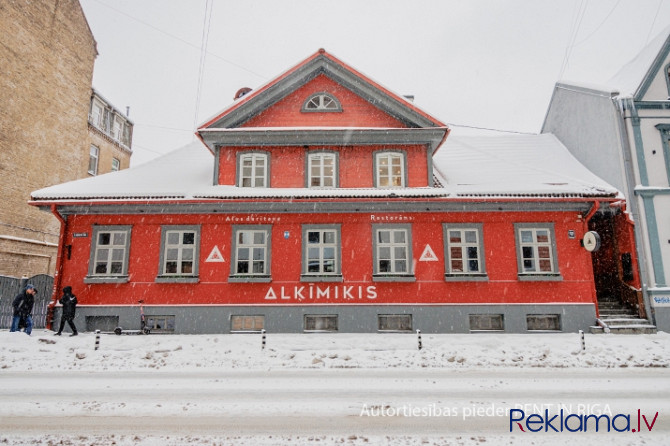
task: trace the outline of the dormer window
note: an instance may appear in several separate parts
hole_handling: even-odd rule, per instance
[[[375,187],[382,188],[405,187],[407,183],[406,178],[406,164],[405,153],[401,151],[379,151],[374,154]]]
[[[302,109],[303,112],[342,112],[342,107],[338,100],[333,96],[325,92],[321,92],[312,95],[304,102]]]

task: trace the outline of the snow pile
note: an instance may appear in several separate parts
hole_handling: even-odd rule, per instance
[[[267,334],[266,346],[263,350],[261,334],[181,335],[101,335],[99,350],[95,350],[95,334],[85,333],[77,337],[55,337],[52,332],[37,330],[30,337],[22,333],[0,332],[0,370],[21,371],[61,370],[94,371],[177,371],[299,369],[313,368],[336,369],[382,369],[442,368],[446,369],[535,368],[585,368],[670,367],[670,335],[662,332],[654,335],[585,335],[586,350],[582,351],[580,335],[567,333],[529,335],[521,334],[422,334],[422,349],[418,350],[418,337],[413,334]]]

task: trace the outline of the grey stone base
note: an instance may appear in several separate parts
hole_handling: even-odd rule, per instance
[[[412,319],[411,333],[419,329],[423,333],[471,333],[470,314],[502,314],[504,324],[503,333],[530,333],[527,327],[527,315],[559,315],[560,332],[587,331],[595,322],[595,309],[594,305],[555,304],[551,305],[447,305],[425,306],[414,305],[400,306],[238,306],[147,306],[144,313],[148,316],[174,316],[174,334],[211,334],[231,332],[231,315],[264,316],[264,329],[269,333],[304,333],[304,315],[337,315],[338,332],[349,333],[378,333],[378,315],[410,314]],[[91,331],[97,328],[103,331],[112,331],[117,323],[125,330],[140,330],[140,307],[78,306],[75,322],[79,331]],[[57,330],[60,321],[60,308],[56,308],[54,326]],[[67,324],[64,331],[69,331]]]

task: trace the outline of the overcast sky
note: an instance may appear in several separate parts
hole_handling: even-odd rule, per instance
[[[130,107],[130,118],[135,122],[132,165],[140,164],[192,141],[194,128],[231,103],[234,93],[241,87],[256,88],[322,48],[398,94],[414,94],[416,105],[453,127],[453,134],[472,134],[472,127],[539,133],[555,82],[561,79],[597,84],[605,82],[670,23],[670,0],[302,0],[80,0],[100,52],[95,63],[93,86],[120,110]]]

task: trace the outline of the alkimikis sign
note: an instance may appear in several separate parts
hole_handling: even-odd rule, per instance
[[[621,413],[613,415],[607,414],[579,414],[566,412],[563,408],[558,414],[551,415],[547,408],[543,415],[535,413],[528,415],[522,409],[510,409],[509,416],[509,426],[510,432],[587,432],[640,432],[645,429],[651,432],[658,418],[658,412],[650,419],[638,409],[635,415]]]

